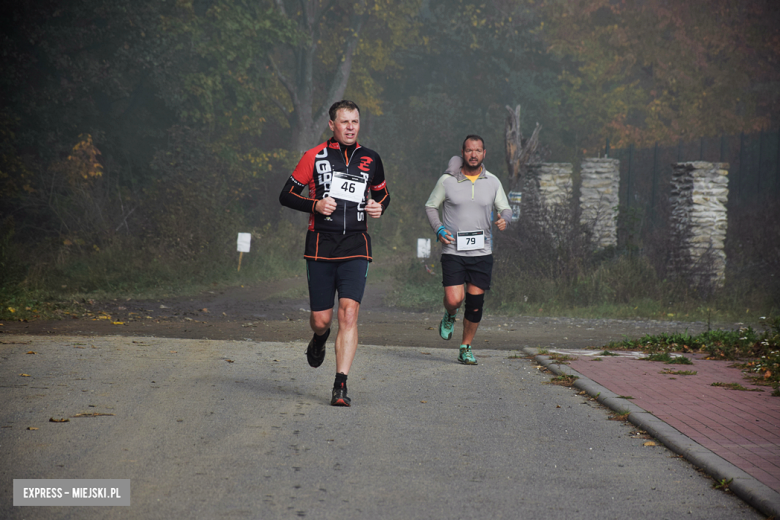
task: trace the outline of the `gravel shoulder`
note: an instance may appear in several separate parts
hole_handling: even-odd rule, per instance
[[[269,283],[217,289],[196,296],[150,300],[119,300],[94,302],[87,305],[88,313],[62,320],[21,322],[5,322],[0,329],[0,333],[28,335],[103,335],[220,340],[282,341],[306,341],[310,340],[308,301],[305,277],[297,277]],[[480,325],[474,347],[507,350],[516,350],[527,347],[580,348],[605,346],[609,342],[651,334],[682,332],[697,334],[708,330],[705,322],[639,320],[587,319],[557,317],[496,316],[487,312]],[[437,329],[442,310],[412,311],[386,306],[383,298],[391,288],[389,281],[370,281],[361,308],[359,322],[360,343],[366,345],[388,345],[406,347],[456,347],[457,339],[446,343],[438,337]],[[736,328],[742,324],[712,324],[720,328]],[[456,327],[456,337],[461,331],[459,323]]]

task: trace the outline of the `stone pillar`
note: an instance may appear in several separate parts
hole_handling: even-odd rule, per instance
[[[581,192],[580,197],[581,223],[591,227],[595,244],[601,248],[617,245],[617,215],[619,203],[619,183],[620,179],[619,166],[619,160],[608,158],[585,158],[581,164]]]
[[[729,163],[715,163],[696,161],[673,164],[671,204],[672,208],[671,223],[675,246],[672,269],[679,274],[690,275],[695,283],[704,284],[712,283],[721,287],[725,279],[726,258],[724,248],[727,227],[728,171]]]
[[[538,221],[543,220],[541,215],[558,207],[568,205],[572,196],[572,174],[573,168],[571,163],[539,163],[528,165],[528,172],[524,186],[522,201],[523,214]]]

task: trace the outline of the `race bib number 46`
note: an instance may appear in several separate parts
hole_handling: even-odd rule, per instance
[[[367,185],[366,181],[362,176],[341,172],[334,172],[329,195],[334,198],[359,203],[363,201]]]
[[[482,249],[485,247],[485,238],[484,231],[474,231],[458,232],[456,246],[458,251],[466,251]]]

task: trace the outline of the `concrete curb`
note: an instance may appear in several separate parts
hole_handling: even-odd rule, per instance
[[[527,347],[523,349],[528,355],[534,356],[536,361],[558,375],[572,375],[577,377],[574,387],[585,391],[600,403],[617,412],[630,412],[627,420],[646,431],[672,451],[678,454],[719,481],[732,479],[729,488],[735,495],[762,513],[771,516],[780,517],[780,494],[729,462],[695,442],[652,414],[616,394],[565,365],[556,364],[546,356],[538,355],[538,349]]]

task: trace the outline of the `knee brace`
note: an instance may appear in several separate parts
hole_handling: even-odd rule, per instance
[[[484,294],[475,295],[467,293],[465,299],[465,307],[464,318],[473,323],[479,323],[481,320],[483,310]]]

